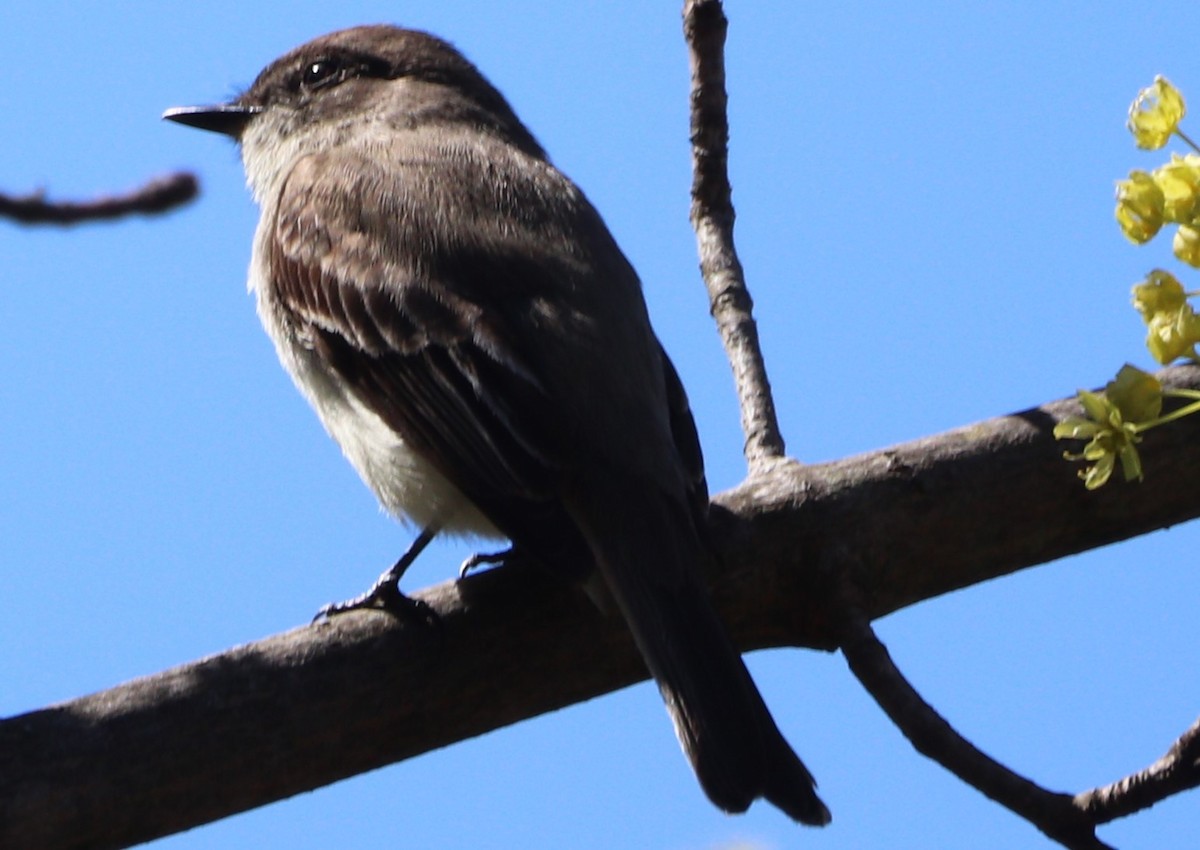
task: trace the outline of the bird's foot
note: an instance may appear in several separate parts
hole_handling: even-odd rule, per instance
[[[345,601],[326,604],[318,612],[314,619],[319,619],[356,610],[382,610],[399,615],[416,604],[415,600],[405,595],[399,588],[399,583],[389,569],[365,592]]]
[[[423,601],[406,595],[399,589],[398,582],[388,580],[389,574],[385,573],[368,591],[345,601],[326,604],[319,610],[314,618],[314,622],[357,610],[374,610],[383,611],[402,620],[410,622],[419,622],[435,627],[439,621],[439,617],[431,606]]]
[[[419,620],[435,626],[438,622],[437,614],[427,603],[405,595],[400,589],[399,584],[403,574],[436,533],[436,528],[426,528],[400,559],[377,579],[370,589],[364,593],[345,601],[325,605],[316,614],[314,621],[356,610],[382,610],[404,620]]]

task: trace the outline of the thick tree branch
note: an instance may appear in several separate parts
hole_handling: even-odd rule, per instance
[[[437,586],[420,595],[439,612],[444,626],[437,634],[396,623],[383,614],[355,614],[287,633],[104,692],[0,722],[0,847],[115,847],[167,834],[316,787],[628,685],[647,676],[619,618],[599,615],[580,591],[523,571],[504,569]],[[1074,401],[1064,401],[832,464],[779,466],[716,498],[714,531],[729,567],[711,578],[715,600],[741,649],[788,645],[833,649],[840,641],[839,588],[850,582],[868,618],[1044,561],[1200,516],[1200,491],[1191,485],[1200,462],[1200,426],[1187,421],[1149,432],[1142,447],[1148,483],[1085,491],[1050,434],[1056,419],[1079,412]],[[1169,384],[1200,389],[1200,367],[1176,367],[1159,375]]]
[[[49,224],[68,225],[89,221],[112,219],[134,214],[161,214],[190,202],[198,193],[198,182],[194,175],[184,172],[178,172],[153,179],[144,185],[126,194],[106,196],[83,202],[47,201],[42,191],[21,197],[0,194],[0,216],[24,224]]]
[[[691,76],[691,138],[693,167],[691,220],[696,233],[701,272],[709,294],[710,307],[734,374],[745,439],[744,454],[752,474],[784,458],[785,450],[752,312],[753,304],[733,242],[734,214],[728,170],[728,130],[723,46],[728,22],[717,0],[687,0],[684,9],[684,30],[689,49]]]

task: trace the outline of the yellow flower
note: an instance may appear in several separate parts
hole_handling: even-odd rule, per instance
[[[1148,324],[1146,344],[1153,357],[1161,364],[1165,365],[1181,357],[1197,359],[1196,344],[1200,339],[1200,325],[1190,307],[1173,318],[1164,314]]]
[[[1178,310],[1186,304],[1186,294],[1182,285],[1175,276],[1165,270],[1155,269],[1148,274],[1145,280],[1133,287],[1133,304],[1148,323],[1154,313]]]
[[[1054,431],[1055,439],[1085,439],[1089,441],[1080,453],[1064,452],[1064,459],[1091,462],[1079,474],[1088,489],[1096,489],[1108,481],[1119,458],[1125,480],[1142,479],[1143,473],[1136,445],[1140,440],[1139,425],[1156,419],[1161,411],[1162,386],[1152,375],[1127,364],[1100,394],[1080,389],[1077,396],[1088,417],[1069,417],[1056,425]]]
[[[1164,221],[1165,198],[1163,191],[1151,175],[1144,171],[1133,170],[1127,180],[1117,181],[1117,205],[1115,214],[1124,235],[1135,244],[1143,244],[1153,237],[1160,229]]]
[[[1200,342],[1200,320],[1187,300],[1187,294],[1177,279],[1167,271],[1154,270],[1140,283],[1133,288],[1133,302],[1148,327],[1146,343],[1152,355],[1159,363],[1166,364],[1180,357],[1198,357],[1194,346]]]
[[[1176,257],[1181,261],[1193,267],[1200,268],[1200,232],[1194,226],[1180,225],[1173,239],[1173,250]]]
[[[1200,202],[1200,155],[1192,152],[1184,156],[1173,153],[1170,162],[1152,172],[1152,176],[1164,195],[1163,216],[1165,220],[1182,224],[1193,224]]]
[[[1151,150],[1163,148],[1187,111],[1181,92],[1160,75],[1155,77],[1153,85],[1140,91],[1130,108],[1127,126],[1134,136],[1138,147]]]
[[[1161,383],[1152,375],[1127,363],[1120,369],[1116,378],[1108,383],[1104,390],[1104,394],[1117,408],[1125,421],[1140,424],[1156,419],[1160,416],[1163,402],[1163,389]]]

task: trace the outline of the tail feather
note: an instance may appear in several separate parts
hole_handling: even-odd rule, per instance
[[[710,556],[684,506],[654,492],[630,505],[628,493],[647,491],[629,487],[606,498],[592,487],[589,502],[598,509],[573,512],[593,551],[599,569],[611,591],[660,690],[680,742],[708,798],[721,809],[731,813],[744,812],[756,798],[765,798],[798,822],[814,825],[828,824],[831,814],[815,793],[815,780],[782,736],[736,650],[732,646],[712,606],[700,576],[700,567]]]

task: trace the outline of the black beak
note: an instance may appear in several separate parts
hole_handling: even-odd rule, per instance
[[[203,106],[174,107],[164,111],[162,118],[196,128],[224,134],[237,139],[253,116],[262,111],[261,107],[240,105],[234,103]]]

